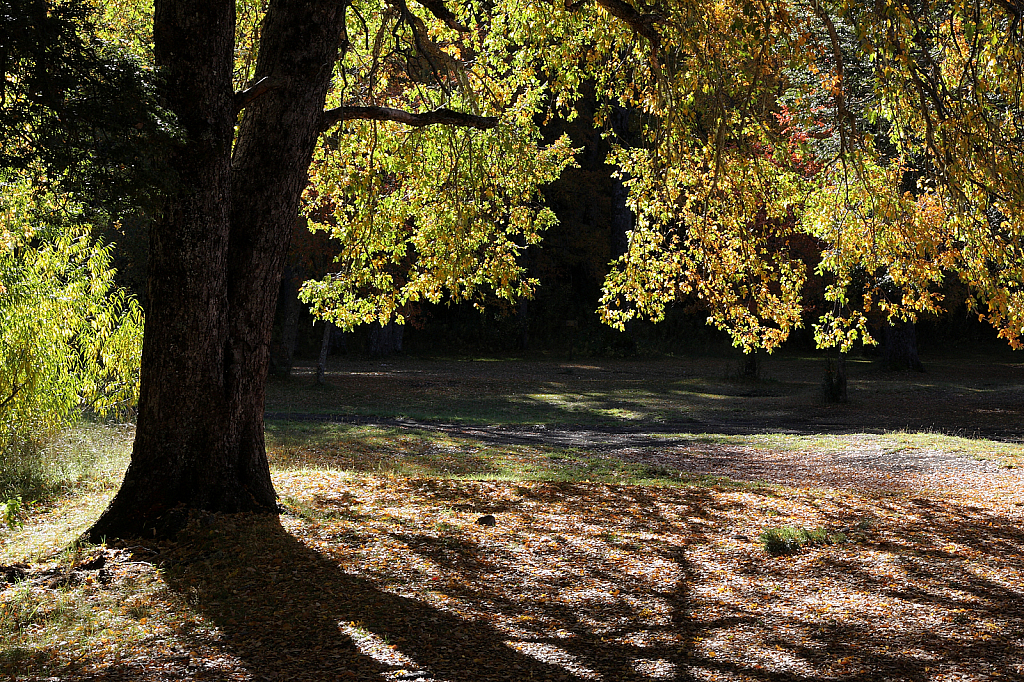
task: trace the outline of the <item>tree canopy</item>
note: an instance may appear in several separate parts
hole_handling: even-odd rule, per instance
[[[606,322],[620,328],[636,315],[662,319],[666,305],[688,294],[704,300],[713,321],[745,349],[776,348],[805,317],[801,293],[808,267],[792,244],[807,236],[819,243],[832,310],[815,322],[819,344],[847,346],[868,335],[865,313],[874,308],[901,319],[941,307],[938,285],[953,273],[972,288],[976,308],[1015,346],[1022,327],[1015,248],[1021,217],[1020,124],[1021,8],[1013,2],[922,2],[900,5],[833,2],[727,1],[662,2],[513,0],[449,4],[370,0],[344,3],[342,48],[331,83],[303,212],[341,243],[339,272],[303,290],[317,314],[346,327],[374,319],[387,321],[406,301],[473,298],[490,289],[508,298],[528,294],[537,282],[521,280],[520,252],[536,242],[554,217],[544,207],[543,190],[572,159],[567,139],[543,145],[538,125],[553,117],[573,118],[584,90],[599,100],[598,122],[614,145],[609,159],[627,185],[637,221],[628,252],[618,259],[606,283],[601,312]],[[254,81],[265,6],[238,0],[233,81],[242,100],[261,97],[277,88],[273,76]],[[145,55],[147,35],[137,2],[122,2],[106,12]],[[615,107],[633,112],[639,129],[625,141],[609,122]]]
[[[160,106],[174,116],[177,136],[167,155],[176,179],[153,229],[138,438],[125,485],[92,534],[135,533],[179,504],[229,511],[275,508],[263,444],[262,408],[272,316],[289,236],[299,210],[342,242],[337,273],[305,287],[305,296],[319,314],[346,326],[373,319],[386,322],[407,301],[528,294],[521,256],[553,219],[543,202],[543,188],[573,159],[568,140],[543,141],[539,126],[553,117],[572,119],[584,95],[593,96],[637,224],[606,282],[601,312],[618,328],[639,314],[657,319],[682,295],[697,295],[743,349],[774,349],[805,319],[801,294],[808,268],[793,245],[816,242],[832,308],[815,325],[819,344],[846,347],[867,334],[864,312],[873,307],[900,319],[942,305],[936,286],[952,272],[971,287],[977,307],[1011,343],[1019,344],[1024,325],[1019,241],[1022,228],[1020,5],[1014,0],[930,1],[906,4],[729,0],[487,0],[446,4],[441,0],[226,1],[156,0],[152,36]],[[124,2],[127,34],[140,37],[135,53],[149,53],[137,3]],[[614,124],[617,111],[636,124],[628,134]]]
[[[818,240],[823,255],[817,269],[831,281],[825,296],[835,305],[815,325],[818,343],[847,349],[858,336],[869,340],[864,313],[877,305],[887,315],[905,319],[942,305],[936,286],[952,273],[971,286],[977,309],[1016,347],[1022,333],[1019,246],[1024,195],[1019,159],[1022,151],[1020,5],[1006,2],[818,3],[764,2],[665,3],[646,14],[658,37],[647,42],[648,56],[630,77],[642,90],[620,83],[620,102],[645,112],[645,144],[613,154],[630,184],[632,205],[639,218],[628,253],[618,262],[606,286],[603,315],[616,326],[638,314],[662,317],[665,305],[683,293],[694,292],[711,306],[711,319],[745,348],[775,348],[801,320],[801,292],[807,265],[791,254],[790,241],[801,232]]]
[[[774,349],[805,321],[802,291],[809,268],[795,244],[809,237],[819,245],[831,310],[814,323],[819,344],[847,348],[858,338],[869,340],[866,312],[906,319],[941,308],[940,283],[954,274],[971,288],[974,306],[1016,347],[1024,325],[1019,291],[1022,188],[1021,72],[1020,6],[1003,1],[887,4],[722,1],[630,3],[613,0],[568,3],[511,0],[485,3],[355,2],[348,6],[345,49],[328,96],[327,134],[314,159],[305,212],[343,244],[339,273],[306,287],[304,295],[319,314],[346,326],[388,315],[409,300],[468,297],[491,285],[509,297],[528,293],[534,282],[518,282],[517,254],[536,241],[552,217],[543,208],[542,188],[570,162],[568,143],[540,144],[537,124],[554,116],[572,119],[585,89],[599,100],[598,122],[614,145],[609,159],[630,190],[629,204],[637,217],[627,253],[617,260],[606,283],[601,312],[606,322],[620,328],[636,315],[660,319],[667,305],[688,294],[705,301],[714,324],[729,331],[743,349]],[[626,141],[609,121],[616,107],[632,111],[640,129]],[[461,122],[445,112],[467,112],[474,128],[422,125]]]

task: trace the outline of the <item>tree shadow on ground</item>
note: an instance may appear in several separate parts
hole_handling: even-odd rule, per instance
[[[337,478],[329,495],[319,480],[307,496],[321,513],[283,519],[240,515],[199,517],[161,557],[167,582],[211,628],[198,627],[184,638],[207,651],[169,676],[155,669],[111,668],[103,679],[431,680],[457,682],[504,680],[601,680],[608,682],[711,679],[873,682],[879,680],[977,679],[1000,672],[1011,678],[1024,658],[1020,576],[1024,574],[1024,529],[987,510],[937,500],[791,499],[767,489],[725,493],[710,489],[548,483],[527,485],[492,482],[389,479],[379,503],[358,482]],[[774,558],[734,529],[751,513],[788,504],[783,513],[800,516],[818,508],[818,519],[802,518],[799,524],[849,524],[874,516],[863,542],[808,549]],[[497,528],[482,528],[469,520],[490,504],[501,506]],[[359,523],[330,511],[357,497],[364,498]],[[791,522],[782,517],[769,517],[771,525]]]
[[[217,519],[209,526],[191,526],[169,558],[168,583],[223,632],[219,644],[257,679],[306,680],[380,680],[384,679],[489,680],[580,680],[569,666],[545,662],[509,646],[510,635],[479,620],[466,619],[418,600],[383,591],[369,580],[345,572],[337,564],[288,533],[276,519],[253,517],[243,520]],[[605,679],[631,679],[616,672],[605,669]]]

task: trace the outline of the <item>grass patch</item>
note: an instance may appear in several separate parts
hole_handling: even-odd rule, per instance
[[[830,531],[823,527],[808,529],[789,526],[768,528],[760,534],[759,540],[763,549],[772,556],[794,553],[806,546],[828,545],[845,543],[847,539],[844,533]]]
[[[272,421],[267,424],[267,445],[272,467],[282,470],[340,472],[419,478],[478,480],[577,482],[635,485],[702,485],[753,486],[758,484],[736,482],[722,476],[692,474],[665,466],[635,463],[578,449],[546,446],[493,444],[473,438],[462,438],[439,432],[346,424]]]
[[[7,454],[0,463],[0,501],[20,497],[27,512],[32,505],[44,504],[56,498],[81,491],[109,487],[119,481],[127,465],[135,428],[130,425],[100,424],[84,421],[74,427],[64,430],[48,442]]]

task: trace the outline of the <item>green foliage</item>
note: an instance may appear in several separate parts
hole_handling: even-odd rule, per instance
[[[17,496],[0,503],[0,520],[10,528],[22,527],[23,523],[21,519],[22,509],[22,496]]]
[[[839,544],[846,542],[846,536],[840,532],[830,532],[823,527],[812,529],[797,528],[789,526],[770,528],[760,534],[759,539],[764,550],[774,556],[796,552],[804,546]]]
[[[849,350],[856,341],[872,343],[868,315],[905,319],[941,311],[943,282],[956,273],[978,310],[1014,345],[1024,328],[1023,263],[1018,246],[1024,234],[1024,190],[1020,72],[1024,64],[1019,13],[1002,0],[878,4],[726,0],[654,0],[642,3],[592,0],[562,4],[539,0],[446,3],[452,15],[435,14],[439,5],[357,0],[347,6],[346,45],[328,98],[330,107],[383,107],[419,114],[444,109],[500,119],[495,130],[458,130],[439,125],[417,130],[391,122],[345,120],[326,135],[314,161],[305,211],[315,229],[324,229],[341,242],[336,273],[306,286],[303,296],[319,315],[347,328],[371,320],[387,321],[415,301],[514,299],[533,293],[522,257],[554,219],[543,203],[542,188],[572,162],[568,142],[542,142],[538,125],[556,115],[570,121],[596,101],[594,120],[610,141],[608,160],[629,192],[629,205],[637,218],[626,252],[613,263],[602,293],[600,317],[618,330],[638,316],[660,321],[673,303],[696,301],[743,351],[775,349],[797,328],[810,323],[818,345]],[[263,6],[253,0],[237,0],[235,87],[251,86]],[[118,0],[103,19],[138,55],[148,56],[147,2]],[[807,321],[804,289],[814,267],[827,305]],[[629,134],[613,126],[614,111],[629,111]]]
[[[9,182],[0,205],[0,343],[0,492],[16,489],[32,471],[30,461],[55,433],[84,413],[123,419],[132,412],[137,401],[142,334],[142,311],[135,300],[113,285],[114,272],[109,268],[111,247],[92,242],[88,226],[74,221],[67,211],[75,208],[67,199],[38,191],[23,182]]]
[[[515,123],[489,131],[469,131],[438,126],[415,130],[370,121],[351,126],[334,134],[335,145],[321,148],[314,162],[311,187],[305,209],[314,229],[325,230],[340,241],[339,272],[320,281],[306,283],[301,298],[313,305],[314,314],[345,328],[373,321],[384,323],[406,303],[424,300],[437,303],[446,295],[456,300],[476,300],[487,291],[509,300],[531,292],[535,282],[521,280],[520,246],[539,242],[541,232],[555,220],[552,212],[538,204],[538,185],[553,181],[569,160],[571,150],[563,139],[538,153],[539,130]]]
[[[153,208],[162,187],[172,182],[172,174],[162,162],[165,149],[174,137],[171,117],[156,104],[154,71],[126,49],[126,42],[96,28],[97,7],[83,0],[25,0],[0,2],[0,137],[5,141],[0,150],[0,168],[36,175],[37,181],[64,192],[74,192],[81,201],[88,201],[91,209],[121,215],[141,207]]]

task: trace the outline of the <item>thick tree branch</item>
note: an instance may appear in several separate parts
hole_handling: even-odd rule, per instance
[[[422,6],[438,19],[442,21],[448,26],[453,29],[464,33],[470,30],[458,21],[455,15],[447,8],[442,0],[415,0]]]
[[[659,14],[651,13],[641,13],[631,5],[623,0],[595,0],[596,4],[602,7],[610,14],[625,23],[638,34],[648,39],[651,43],[653,48],[657,49],[660,45],[660,34],[654,25],[665,18]],[[582,0],[573,1],[565,0],[565,10],[576,11],[583,7],[586,3]]]
[[[417,52],[427,60],[435,81],[444,88],[442,74],[446,71],[456,76],[460,81],[464,81],[461,74],[462,68],[461,64],[444,51],[430,38],[429,31],[424,21],[418,16],[409,10],[406,0],[387,0],[389,4],[396,8],[412,32],[415,45]]]
[[[367,120],[392,121],[418,127],[435,124],[482,129],[490,129],[497,126],[499,118],[473,115],[442,108],[419,114],[391,108],[371,106],[366,107],[354,106],[343,106],[325,111],[322,117],[321,130],[325,131],[337,123],[348,120]]]
[[[236,114],[253,101],[275,88],[278,84],[273,81],[271,77],[264,77],[248,88],[234,93],[234,103]]]
[[[13,389],[10,395],[0,403],[0,408],[4,407],[9,403],[17,396],[20,391],[26,384],[13,384]]]

